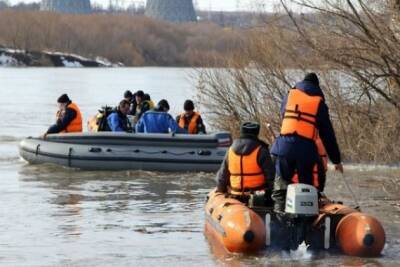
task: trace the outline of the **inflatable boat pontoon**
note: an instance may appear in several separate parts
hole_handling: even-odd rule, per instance
[[[231,137],[229,133],[219,133],[207,135],[184,135],[162,134],[136,134],[103,132],[97,133],[63,134],[49,135],[45,139],[29,137],[21,141],[19,148],[21,157],[32,164],[52,163],[68,167],[90,170],[138,170],[180,172],[212,172],[217,171],[231,143]]]

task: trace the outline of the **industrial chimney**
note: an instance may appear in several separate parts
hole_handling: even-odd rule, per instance
[[[90,0],[42,0],[40,9],[44,11],[51,11],[65,13],[81,14],[90,13],[91,11],[91,7]]]
[[[147,0],[145,15],[152,18],[173,22],[192,22],[197,21],[197,17],[192,0]]]

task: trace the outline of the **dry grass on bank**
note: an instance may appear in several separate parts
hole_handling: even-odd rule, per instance
[[[47,50],[74,53],[90,57],[103,56],[114,62],[121,62],[129,66],[155,65],[164,66],[202,66],[206,62],[211,62],[211,58],[223,58],[238,50],[246,38],[243,32],[226,28],[222,28],[214,24],[203,23],[174,24],[153,20],[142,16],[112,15],[93,14],[89,15],[73,15],[33,11],[16,11],[6,10],[0,12],[0,45],[24,50],[35,51]]]

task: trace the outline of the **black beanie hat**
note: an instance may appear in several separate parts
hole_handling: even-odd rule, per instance
[[[194,104],[192,100],[186,100],[184,103],[184,110],[187,111],[192,111],[196,108],[194,108]]]
[[[138,97],[143,98],[144,96],[144,92],[141,90],[138,91],[134,94]]]
[[[260,124],[256,122],[246,122],[241,125],[241,129],[240,131],[241,135],[250,135],[256,137],[259,135],[260,131]]]
[[[132,98],[133,96],[132,92],[130,90],[126,90],[128,91],[125,91],[124,96],[124,98]]]
[[[151,96],[150,95],[146,93],[145,95],[144,93],[143,100],[151,101],[149,100],[151,100]]]
[[[59,103],[67,103],[71,101],[67,94],[64,94],[60,96],[57,101]]]
[[[157,105],[157,108],[156,109],[160,111],[168,111],[170,108],[168,101],[164,99],[163,99],[159,101]]]
[[[304,81],[310,82],[312,84],[316,86],[319,86],[319,79],[317,75],[315,74],[317,73],[309,73],[304,77]]]

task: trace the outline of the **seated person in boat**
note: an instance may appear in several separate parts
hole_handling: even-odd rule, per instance
[[[187,130],[189,134],[206,134],[206,129],[201,116],[199,112],[195,112],[194,110],[195,110],[194,104],[192,100],[186,100],[184,104],[184,112],[177,117],[176,120],[179,126]]]
[[[188,133],[185,129],[179,127],[179,126],[173,118],[168,112],[170,107],[168,101],[163,99],[158,103],[156,108],[152,111],[148,111],[144,114],[136,125],[136,132],[139,133]]]
[[[252,197],[257,196],[258,200],[257,206],[265,206],[272,207],[271,194],[275,176],[275,167],[271,158],[268,145],[259,139],[260,125],[257,123],[247,122],[241,125],[240,137],[234,141],[227,154],[217,174],[217,192],[227,193],[232,197],[237,199],[247,204]]]
[[[138,122],[144,113],[150,110],[154,109],[154,105],[153,101],[149,100],[145,100],[150,98],[149,94],[147,98],[143,91],[139,90],[134,94],[136,103],[136,108],[133,113],[129,114],[135,116],[134,121],[136,123]]]
[[[149,103],[150,109],[151,110],[153,110],[155,108],[155,104],[153,100],[151,98],[150,94],[146,93],[144,95],[144,101],[147,101],[148,105]]]
[[[114,112],[108,116],[107,121],[109,129],[113,132],[132,132],[132,128],[130,124],[127,116],[129,113],[130,108],[130,104],[127,100],[123,99],[120,103],[117,109],[118,110]]]
[[[76,104],[71,101],[67,94],[63,94],[57,99],[59,109],[56,115],[56,123],[49,128],[44,136],[48,134],[65,133],[82,132],[83,127],[82,124],[82,116],[80,110]]]
[[[128,101],[130,104],[130,110],[128,115],[130,115],[134,116],[136,111],[136,109],[137,107],[135,94],[134,94],[129,90],[127,90],[124,94],[124,100]]]

